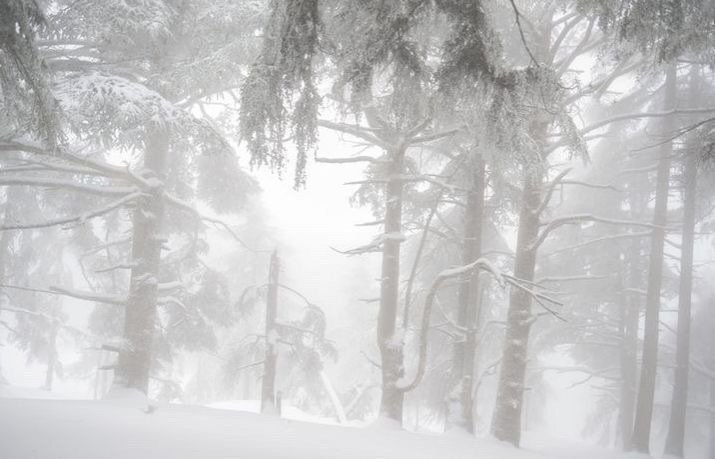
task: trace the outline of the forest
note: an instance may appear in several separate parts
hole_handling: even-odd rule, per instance
[[[303,458],[715,458],[715,4],[709,0],[0,0],[0,458],[43,458]]]

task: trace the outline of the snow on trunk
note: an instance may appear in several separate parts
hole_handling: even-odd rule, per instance
[[[380,407],[380,415],[401,423],[404,394],[397,386],[397,382],[404,375],[403,358],[403,347],[401,342],[395,343],[396,320],[398,311],[400,271],[400,252],[402,240],[395,238],[385,238],[383,243],[381,277],[380,302],[377,331],[378,346],[381,354],[382,384],[382,397]],[[402,233],[402,208],[404,181],[398,178],[402,172],[406,148],[405,144],[398,144],[394,149],[387,173],[388,179],[385,190],[384,234]]]
[[[521,435],[521,425],[525,376],[527,360],[529,333],[532,322],[531,305],[532,297],[525,290],[512,288],[510,297],[501,367],[499,377],[496,404],[491,427],[492,433],[497,439],[509,442],[515,446],[519,446]],[[536,249],[534,245],[539,233],[539,214],[537,210],[541,206],[540,191],[541,173],[537,166],[527,169],[524,182],[517,240],[514,274],[516,278],[526,282],[533,282],[536,262]]]
[[[472,270],[460,280],[458,296],[458,325],[467,330],[465,341],[457,341],[454,346],[454,369],[456,377],[460,379],[457,385],[459,400],[459,404],[448,404],[450,422],[454,423],[470,433],[474,433],[474,381],[475,361],[477,353],[476,344],[476,331],[479,306],[479,270]],[[484,179],[485,169],[485,163],[479,154],[474,155],[472,167],[472,183],[467,197],[465,215],[465,223],[462,247],[462,265],[468,265],[481,256],[482,227],[485,183]],[[459,413],[452,413],[456,407]]]
[[[279,414],[276,399],[275,383],[276,377],[277,355],[277,344],[278,334],[276,328],[277,307],[278,297],[280,262],[276,250],[272,254],[270,263],[266,307],[265,332],[265,346],[264,369],[261,390],[261,413],[266,414]]]
[[[161,232],[164,211],[163,180],[166,172],[169,143],[167,131],[156,128],[147,134],[144,166],[140,174],[146,183],[142,196],[138,201],[133,220],[132,259],[134,263],[130,275],[130,291],[125,314],[124,329],[125,344],[120,351],[115,376],[115,383],[120,387],[135,389],[147,394],[152,360],[152,343],[154,335],[158,292],[158,281],[162,245],[164,241]]]

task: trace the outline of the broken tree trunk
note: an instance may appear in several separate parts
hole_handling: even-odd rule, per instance
[[[265,333],[265,352],[264,369],[261,390],[261,413],[266,414],[277,414],[275,385],[277,358],[277,340],[278,336],[276,328],[276,323],[279,281],[280,262],[276,251],[274,251],[271,256],[269,271],[268,288],[266,306]]]
[[[642,362],[632,441],[632,448],[648,455],[657,369],[659,321],[665,231],[667,220],[667,213],[672,145],[670,141],[666,141],[660,146],[657,172],[655,204],[649,262]],[[672,66],[667,70],[664,101],[664,110],[670,110],[675,107],[676,97],[676,68]],[[661,131],[664,136],[671,136],[674,129],[673,117],[667,117],[663,122]]]
[[[124,330],[125,343],[119,354],[115,376],[116,384],[120,387],[135,389],[147,394],[152,358],[152,344],[155,326],[161,249],[164,241],[160,233],[164,214],[164,201],[163,194],[169,144],[168,131],[155,129],[147,135],[143,167],[139,174],[145,183],[142,196],[138,201],[133,218],[132,254],[133,264],[130,276],[130,290],[125,313]]]

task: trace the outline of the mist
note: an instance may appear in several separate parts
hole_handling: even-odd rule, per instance
[[[710,0],[558,0],[228,1],[0,0],[0,458],[209,458],[467,458],[715,458],[715,334],[714,241],[715,4]]]

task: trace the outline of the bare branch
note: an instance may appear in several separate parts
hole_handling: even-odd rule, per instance
[[[540,216],[549,204],[552,197],[555,189],[558,184],[562,182],[563,178],[573,169],[571,168],[567,168],[558,174],[547,186],[546,192],[540,203],[538,208],[534,211],[533,215]]]
[[[564,225],[575,223],[588,222],[596,222],[608,224],[619,225],[633,226],[650,228],[652,229],[658,227],[650,223],[628,220],[622,220],[605,218],[596,216],[589,214],[577,214],[557,218],[545,224],[545,228],[541,230],[539,235],[536,240],[532,243],[531,248],[534,249],[538,248],[546,239],[552,231]]]
[[[459,132],[461,129],[453,129],[447,131],[431,134],[427,134],[422,136],[418,136],[408,139],[407,144],[412,145],[420,143],[425,143],[430,142],[444,138],[449,137]]]
[[[315,157],[316,162],[333,164],[356,163],[360,162],[381,163],[389,163],[388,160],[376,158],[368,156],[355,156],[353,157],[331,158],[319,157]]]
[[[606,189],[618,192],[622,192],[622,190],[614,185],[606,184],[596,184],[575,180],[562,180],[561,183],[563,185],[572,185],[581,186],[589,188],[600,189]]]
[[[592,239],[570,246],[560,248],[548,253],[544,256],[550,256],[567,251],[575,250],[595,244],[613,240],[634,238],[647,237],[651,236],[652,231],[646,231],[644,232],[634,232],[615,234]]]
[[[325,120],[318,120],[318,126],[333,130],[334,131],[345,133],[364,140],[385,150],[389,150],[393,147],[386,143],[370,132],[371,130],[356,125],[352,125],[344,123],[337,123]]]

